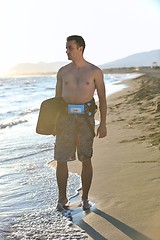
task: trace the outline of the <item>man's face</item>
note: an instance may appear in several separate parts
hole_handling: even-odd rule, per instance
[[[81,52],[82,47],[78,47],[75,41],[76,40],[71,40],[73,41],[68,41],[66,44],[66,51],[68,58],[68,60],[73,60],[77,58],[77,55],[78,57],[80,53],[81,55],[82,50]]]

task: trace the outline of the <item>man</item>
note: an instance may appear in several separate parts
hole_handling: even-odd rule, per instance
[[[57,160],[57,165],[56,174],[59,193],[58,205],[65,208],[68,201],[66,194],[67,181],[68,177],[68,167],[67,162],[70,161],[75,160],[75,151],[77,150],[78,157],[82,164],[81,181],[82,179],[82,202],[83,210],[89,209],[90,207],[88,196],[92,180],[92,175],[93,173],[91,160],[92,154],[92,150],[94,135],[94,111],[88,110],[84,113],[85,106],[94,106],[93,96],[96,89],[99,98],[100,118],[100,124],[97,130],[97,135],[100,139],[107,135],[106,124],[106,113],[107,109],[105,88],[102,71],[96,66],[88,62],[84,59],[83,54],[85,47],[85,40],[80,36],[74,35],[67,38],[66,47],[66,51],[68,58],[72,62],[61,68],[57,74],[56,97],[62,97],[68,106],[68,112],[60,117],[58,124],[58,133],[56,137],[55,150],[55,160]]]

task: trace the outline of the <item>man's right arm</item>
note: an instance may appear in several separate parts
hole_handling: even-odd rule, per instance
[[[61,77],[62,73],[61,74],[62,70],[60,69],[57,74],[57,79],[56,88],[56,92],[55,96],[58,97],[62,97],[62,75]]]

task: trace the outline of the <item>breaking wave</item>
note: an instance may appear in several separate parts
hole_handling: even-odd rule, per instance
[[[0,129],[10,128],[19,124],[22,124],[29,121],[26,119],[15,119],[8,122],[2,123],[0,123]]]

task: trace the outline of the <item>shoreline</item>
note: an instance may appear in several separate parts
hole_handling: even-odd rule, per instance
[[[107,119],[108,131],[108,136],[103,139],[95,138],[94,145],[94,152],[92,160],[94,173],[93,180],[89,196],[95,205],[89,214],[85,214],[81,210],[81,215],[77,216],[77,225],[85,231],[89,240],[94,239],[104,239],[123,240],[127,239],[140,240],[159,240],[160,236],[160,205],[159,200],[160,184],[160,156],[160,144],[159,133],[157,130],[160,125],[160,100],[159,96],[160,82],[160,73],[155,70],[149,72],[140,72],[146,74],[132,80],[125,80],[127,87],[113,94],[108,97],[108,115]],[[69,171],[80,175],[81,169],[81,164],[78,160],[69,164]],[[100,118],[96,113],[96,119]]]

